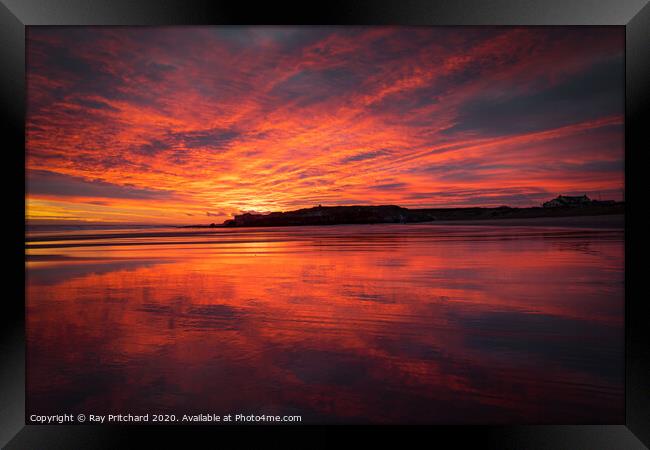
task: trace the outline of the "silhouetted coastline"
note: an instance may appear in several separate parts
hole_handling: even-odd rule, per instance
[[[298,226],[321,225],[400,223],[417,223],[443,221],[462,221],[506,219],[588,216],[624,214],[624,203],[609,201],[590,201],[577,205],[569,205],[550,207],[534,207],[520,208],[504,206],[494,207],[440,208],[410,209],[394,205],[366,206],[319,206],[284,212],[274,212],[267,214],[259,214],[247,213],[239,215],[220,224],[182,226],[182,228],[249,227]]]

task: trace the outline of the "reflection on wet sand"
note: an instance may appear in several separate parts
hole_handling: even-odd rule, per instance
[[[40,414],[61,412],[131,413],[302,414],[304,423],[416,423],[614,423],[623,421],[623,234],[621,230],[481,226],[377,225],[360,226],[167,232],[133,234],[32,236],[27,240],[28,410]]]

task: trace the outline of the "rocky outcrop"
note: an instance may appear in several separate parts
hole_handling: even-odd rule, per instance
[[[525,208],[513,208],[505,206],[492,208],[471,207],[467,208],[409,209],[393,205],[371,206],[339,206],[325,207],[321,206],[285,212],[275,212],[268,214],[257,214],[249,213],[237,215],[232,219],[224,222],[222,226],[231,227],[254,227],[354,224],[395,223],[413,223],[443,220],[474,220],[504,218],[558,217],[562,216],[583,215],[617,214],[624,213],[624,204],[619,202],[604,202],[592,203],[582,208],[543,208],[539,207]]]

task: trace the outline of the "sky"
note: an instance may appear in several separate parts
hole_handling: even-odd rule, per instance
[[[394,204],[406,207],[535,206],[560,194],[619,200],[624,199],[624,28],[613,27],[218,27],[27,27],[26,214],[30,223],[198,224],[220,222],[243,212],[284,211],[313,206]]]

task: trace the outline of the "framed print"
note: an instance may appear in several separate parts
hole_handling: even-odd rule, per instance
[[[499,448],[643,448],[648,445],[647,334],[635,263],[639,194],[639,155],[647,145],[646,120],[650,7],[644,1],[523,3],[333,2],[315,10],[237,7],[219,2],[4,2],[1,8],[5,69],[2,82],[10,181],[25,188],[9,190],[9,291],[3,328],[2,445],[8,448],[111,448],[133,445],[135,439],[163,445],[224,437],[290,442],[297,431],[310,440],[351,427],[377,439],[444,438]]]

